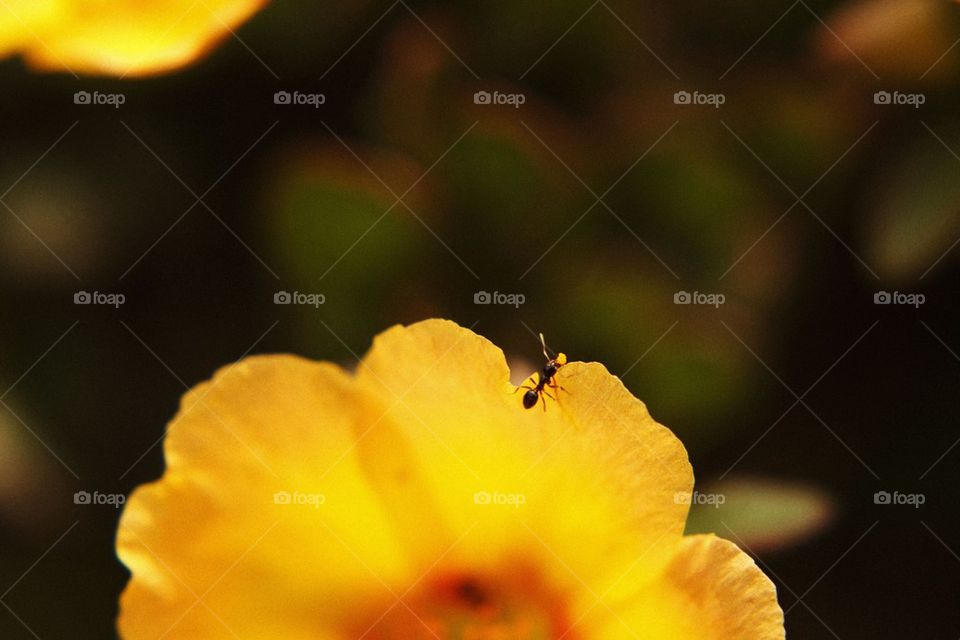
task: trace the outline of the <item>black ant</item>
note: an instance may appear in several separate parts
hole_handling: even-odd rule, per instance
[[[551,358],[547,352],[544,336],[539,333],[544,355],[547,361],[541,370],[536,373],[537,379],[535,385],[524,385],[517,388],[515,392],[521,389],[527,389],[522,398],[523,408],[529,409],[535,406],[539,400],[543,402],[544,412],[546,409],[546,404],[543,395],[554,399],[546,390],[547,386],[561,390],[565,390],[554,382],[554,377],[559,369],[567,363],[567,356],[563,353],[559,353],[556,358]]]

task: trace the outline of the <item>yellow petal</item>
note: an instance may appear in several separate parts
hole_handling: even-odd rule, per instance
[[[732,543],[712,535],[687,536],[660,580],[636,598],[632,607],[619,609],[598,605],[582,623],[588,637],[607,640],[637,637],[649,640],[781,640],[785,637],[782,612],[777,602],[775,587],[749,556]]]
[[[380,420],[368,430],[399,429],[412,449],[415,467],[422,469],[436,512],[430,533],[443,537],[432,544],[433,559],[445,549],[444,562],[483,567],[513,556],[540,568],[546,581],[582,598],[591,591],[608,591],[607,598],[623,598],[657,573],[671,556],[682,532],[687,510],[686,497],[694,481],[684,448],[671,432],[654,421],[642,404],[599,364],[570,363],[562,368],[556,379],[565,389],[556,400],[547,399],[547,410],[522,408],[520,393],[514,393],[502,351],[485,339],[448,321],[430,320],[407,327],[396,327],[380,334],[356,374],[366,393],[378,400]]]
[[[179,413],[170,426],[165,445],[167,469],[161,481],[138,489],[128,501],[118,531],[118,555],[134,574],[121,600],[119,627],[124,638],[230,638],[230,628],[249,638],[317,638],[350,611],[344,602],[386,597],[413,579],[382,506],[360,471],[350,413],[355,400],[350,378],[336,367],[287,356],[253,357],[217,373],[211,382],[201,384],[185,396]],[[295,504],[276,504],[274,493],[285,492]]]
[[[119,2],[103,0],[42,0],[37,7],[28,7],[28,3],[18,0],[0,12],[0,52],[20,49],[30,65],[42,70],[126,76],[138,76],[169,71],[194,61],[264,5],[267,0],[168,0],[148,2],[129,0]]]
[[[37,30],[55,22],[58,16],[64,9],[64,0],[4,0],[0,5],[0,55],[6,55],[14,51],[27,47],[41,44]]]

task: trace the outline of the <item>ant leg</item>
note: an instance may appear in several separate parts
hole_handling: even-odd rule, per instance
[[[554,382],[546,386],[548,386],[553,389],[556,389],[556,397],[548,393],[544,387],[543,394],[555,401],[559,403],[559,392],[562,391],[568,393],[571,393],[562,386]]]
[[[536,386],[539,381],[539,377],[535,382],[534,377],[536,374],[530,376],[526,379],[524,384],[516,388],[514,392],[515,393],[521,389],[531,390],[535,390]]]
[[[555,382],[554,382],[549,385],[552,389],[557,389],[558,391],[562,391],[569,394],[570,392],[564,387],[560,385]]]

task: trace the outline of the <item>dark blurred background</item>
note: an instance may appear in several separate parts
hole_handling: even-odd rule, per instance
[[[614,0],[453,3],[275,1],[194,66],[157,78],[116,80],[30,72],[14,57],[0,64],[0,195],[0,535],[0,638],[109,638],[126,573],[112,551],[118,510],[109,505],[75,504],[75,491],[123,494],[163,473],[160,439],[183,391],[246,353],[292,352],[353,366],[378,331],[435,315],[457,320],[503,347],[520,377],[541,363],[536,331],[573,359],[602,361],[686,443],[704,499],[724,495],[724,505],[695,504],[690,531],[714,531],[751,551],[777,585],[790,638],[960,637],[960,522],[956,516],[960,363],[960,156],[960,6],[929,0],[641,3]],[[73,104],[76,91],[124,94],[123,106]],[[278,292],[324,295],[323,305],[274,304]],[[75,304],[77,292],[124,295],[123,305]],[[323,105],[275,103],[281,92],[323,96]]]

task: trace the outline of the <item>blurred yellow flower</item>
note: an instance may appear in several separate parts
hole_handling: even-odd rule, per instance
[[[30,66],[39,70],[122,76],[140,76],[171,71],[197,60],[217,42],[263,6],[267,0],[0,0],[0,57],[20,53]]]
[[[542,409],[523,410],[501,351],[483,338],[448,321],[430,320],[381,333],[354,376],[333,365],[287,356],[255,356],[222,370],[187,394],[165,440],[166,472],[161,480],[138,489],[130,498],[119,527],[117,549],[133,576],[121,598],[118,627],[123,638],[392,639],[707,639],[739,640],[784,638],[783,619],[772,583],[736,545],[710,535],[682,536],[694,478],[682,444],[600,364],[572,362],[556,376],[568,392]]]

